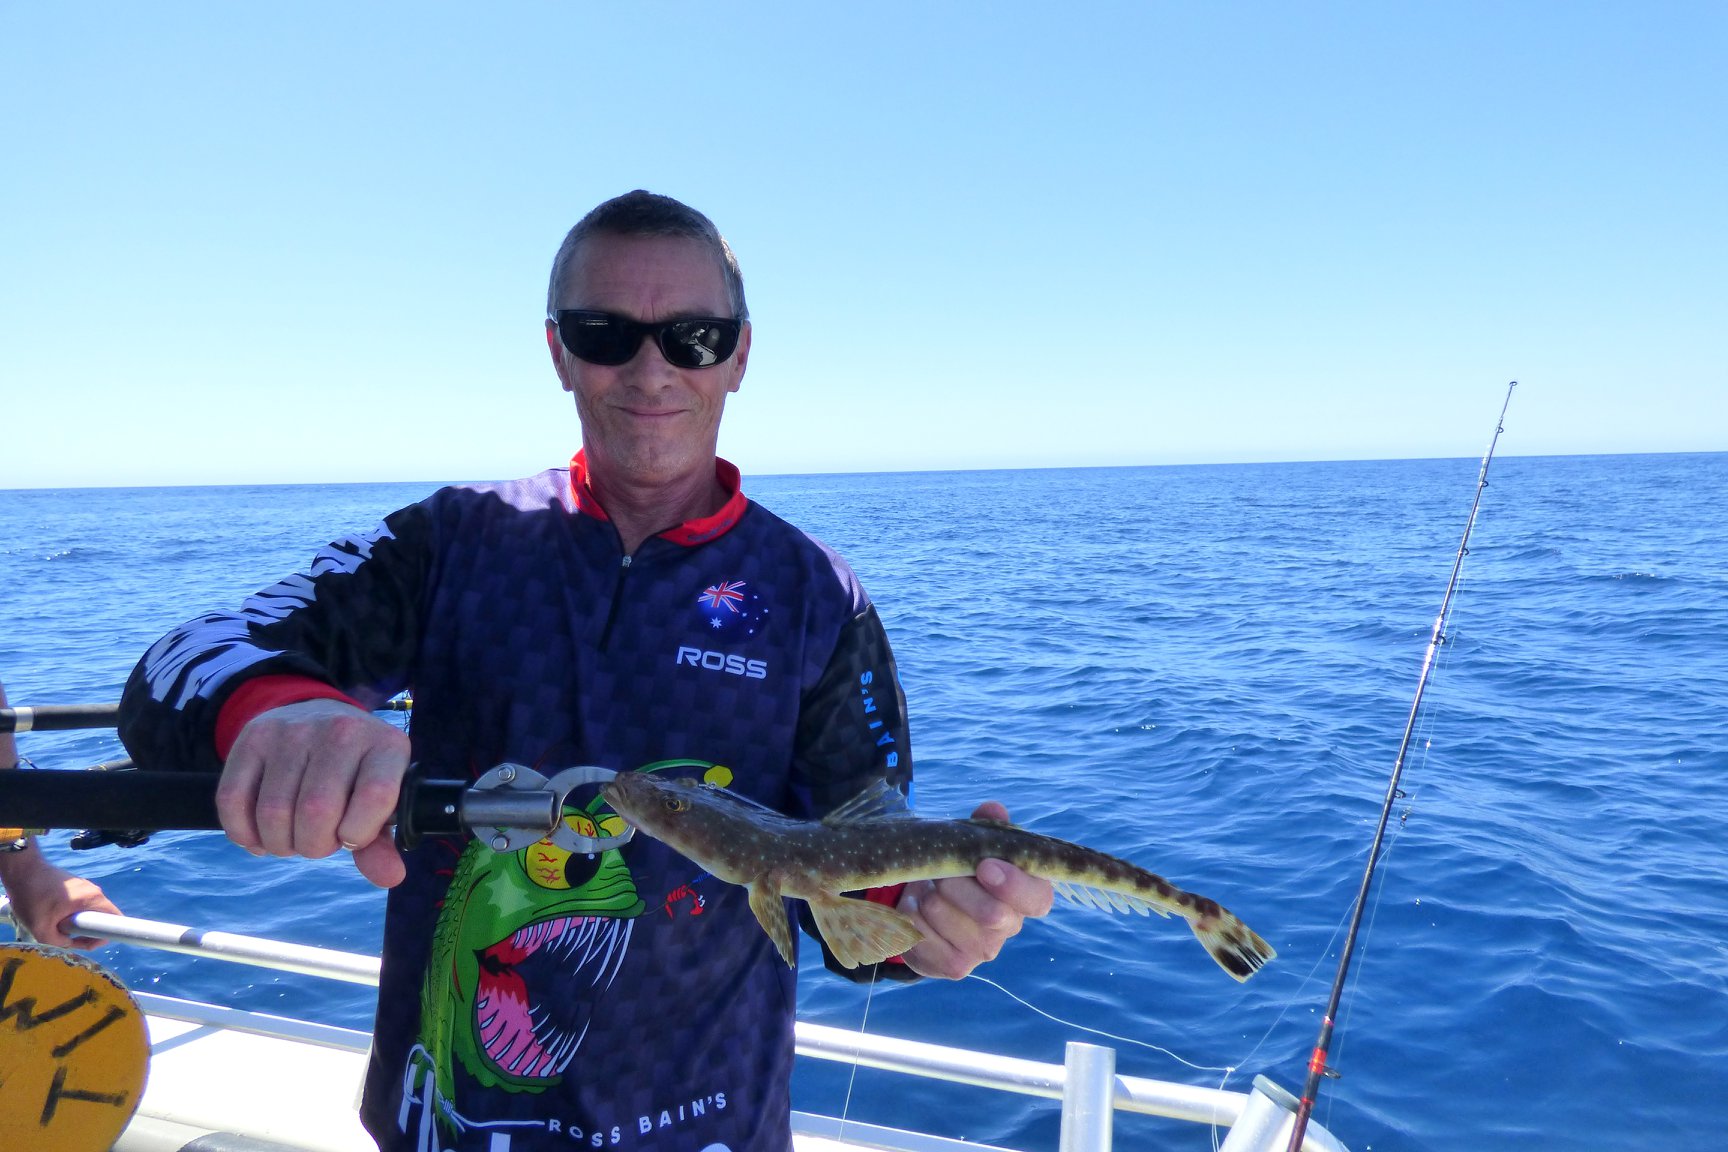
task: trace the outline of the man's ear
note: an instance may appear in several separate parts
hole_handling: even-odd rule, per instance
[[[744,376],[751,344],[752,326],[749,321],[745,321],[741,330],[738,345],[734,353],[734,358],[736,362],[736,375],[729,391],[737,392]]]
[[[566,366],[561,341],[555,321],[548,319],[545,323],[545,331],[547,344],[555,370],[561,382],[562,389],[567,392],[572,391],[572,386],[566,374]]]

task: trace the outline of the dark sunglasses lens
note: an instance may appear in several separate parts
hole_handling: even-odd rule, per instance
[[[579,314],[566,312],[559,315],[558,326],[561,339],[567,349],[578,358],[597,365],[614,366],[626,363],[634,356],[641,343],[642,331],[620,318],[597,314]]]
[[[740,336],[740,324],[735,321],[711,319],[672,322],[660,330],[659,343],[663,354],[670,363],[683,368],[700,368],[717,364],[732,355]]]

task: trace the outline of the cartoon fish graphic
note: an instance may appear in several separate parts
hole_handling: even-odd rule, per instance
[[[1072,843],[993,820],[927,820],[910,812],[900,794],[881,781],[818,822],[793,819],[724,789],[683,779],[658,779],[639,773],[621,773],[603,786],[602,795],[612,809],[640,831],[662,841],[721,880],[746,887],[751,908],[786,962],[793,965],[792,934],[782,897],[805,899],[835,958],[848,967],[875,963],[906,951],[923,938],[910,919],[895,909],[841,894],[905,882],[973,874],[983,859],[1000,859],[1051,881],[1064,898],[1103,909],[1182,916],[1214,960],[1239,982],[1247,979],[1277,953],[1259,936],[1215,901],[1183,890],[1133,864]]]
[[[496,853],[476,839],[467,843],[458,861],[435,931],[432,952],[422,989],[420,1043],[432,1062],[442,1121],[451,1122],[448,1097],[457,1063],[479,1083],[515,1092],[538,1092],[558,1082],[576,1055],[588,1027],[573,1005],[532,1003],[525,974],[536,965],[574,972],[598,988],[610,984],[628,950],[633,920],[645,910],[629,872],[616,849],[584,857],[544,840],[522,851]],[[563,820],[582,836],[611,835],[624,830],[618,816],[566,809]]]

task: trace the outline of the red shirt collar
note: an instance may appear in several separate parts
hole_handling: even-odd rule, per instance
[[[717,457],[715,465],[716,478],[728,497],[719,510],[708,516],[691,520],[657,534],[661,538],[685,546],[694,546],[719,537],[736,525],[748,504],[748,499],[741,491],[741,471],[733,464]],[[570,483],[579,511],[603,521],[611,520],[592,489],[584,452],[580,449],[571,460],[569,469]]]

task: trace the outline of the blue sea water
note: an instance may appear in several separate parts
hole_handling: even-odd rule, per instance
[[[1127,857],[1226,904],[1278,947],[1280,958],[1244,986],[1222,975],[1179,924],[1060,905],[971,981],[861,989],[807,970],[800,987],[808,1020],[1058,1062],[1064,1041],[1113,1033],[1123,1073],[1245,1089],[1256,1072],[1299,1088],[1427,643],[1475,488],[1479,460],[1452,460],[754,478],[746,491],[845,553],[881,606],[909,696],[922,811],[964,816],[979,799],[1002,798],[1020,823]],[[1412,751],[1337,1032],[1317,1118],[1354,1149],[1709,1147],[1728,1123],[1728,454],[1497,459]],[[0,674],[16,704],[111,702],[142,649],[173,624],[297,569],[330,536],[364,528],[433,484],[0,492]],[[383,902],[343,861],[256,861],[214,834],[161,833],[140,849],[70,853],[56,833],[49,850],[101,883],[126,912],[354,950],[376,949]],[[814,1065],[798,1072],[799,1107],[1029,1149],[1056,1144],[1055,1104]],[[98,955],[133,987],[365,1027],[370,990],[114,946]],[[28,734],[22,749],[42,766],[73,767],[122,755],[111,733]],[[1120,1147],[1208,1148],[1209,1131],[1146,1118],[1119,1119]]]

